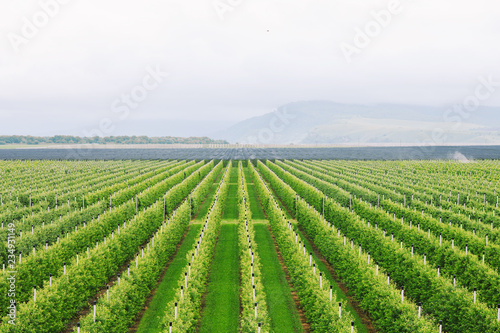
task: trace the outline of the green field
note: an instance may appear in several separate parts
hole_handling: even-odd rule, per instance
[[[210,271],[209,282],[207,288],[207,293],[205,301],[205,305],[201,313],[201,321],[199,329],[200,332],[236,332],[238,328],[239,302],[239,285],[238,252],[237,225],[233,223],[223,223],[221,229],[215,251],[213,262]]]
[[[286,279],[286,277],[276,252],[273,240],[266,224],[255,224],[256,241],[262,261],[262,278],[264,285],[268,303],[272,329],[276,332],[303,332],[303,330],[295,303],[292,297],[291,290]]]
[[[317,268],[325,273],[325,278],[328,282],[328,285],[331,285],[333,288],[333,292],[337,297],[338,301],[343,303],[347,310],[353,315],[356,329],[357,329],[357,332],[368,332],[367,328],[360,317],[360,316],[354,309],[349,300],[347,296],[334,279],[332,275],[327,273],[328,270],[324,262],[318,259],[317,255],[314,252],[310,242],[305,238],[301,231],[300,233],[301,237],[306,247],[308,253],[313,253],[313,257]]]
[[[215,181],[210,188],[210,190],[206,198],[202,204],[199,208],[195,213],[197,219],[200,220],[204,218],[208,212],[209,209],[216,192],[217,187],[222,177],[222,173],[219,173]]]
[[[169,265],[161,282],[158,286],[153,297],[146,310],[141,320],[137,330],[138,333],[158,333],[163,331],[162,324],[162,319],[163,313],[167,311],[166,306],[173,298],[176,292],[171,287],[179,278],[183,272],[183,268],[187,264],[186,255],[188,251],[193,245],[197,234],[201,227],[199,224],[193,224],[180,247],[174,259]]]
[[[500,215],[498,187],[500,183],[500,161],[488,160],[459,163],[455,161],[356,161],[320,160],[196,161],[192,160],[36,161],[0,161],[0,253],[7,265],[0,277],[0,332],[80,332],[85,333],[131,332],[248,332],[325,332],[352,332],[360,333],[443,332],[500,333],[498,312],[500,300]],[[13,326],[9,305],[14,302],[10,292],[12,273],[15,277],[16,318]]]

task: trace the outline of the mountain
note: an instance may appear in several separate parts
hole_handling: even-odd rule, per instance
[[[242,121],[221,131],[211,134],[211,137],[226,140],[232,143],[269,144],[343,144],[347,145],[368,144],[471,144],[500,143],[500,108],[492,107],[479,107],[471,112],[461,109],[460,114],[451,107],[443,108],[409,105],[396,105],[390,104],[368,105],[341,104],[328,101],[301,101],[284,105],[267,114]]]

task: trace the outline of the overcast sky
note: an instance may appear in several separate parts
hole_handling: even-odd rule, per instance
[[[94,130],[108,134],[156,134],[143,127],[149,124],[170,129],[165,135],[191,135],[205,126],[214,129],[254,116],[270,112],[279,106],[293,101],[322,99],[345,103],[398,103],[440,106],[458,102],[475,90],[480,76],[500,81],[500,3],[492,0],[303,0],[143,0],[139,1],[121,0],[0,0],[0,134],[25,134],[40,135],[63,134],[83,135]],[[496,93],[482,104],[500,106],[500,93]],[[191,132],[181,132],[186,120],[195,120]]]

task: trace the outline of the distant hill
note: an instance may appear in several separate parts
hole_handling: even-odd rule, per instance
[[[207,137],[190,137],[186,138],[180,137],[169,137],[171,136],[161,137],[133,136],[83,137],[56,135],[51,137],[21,136],[0,136],[0,144],[26,144],[30,145],[47,144],[223,144],[228,142],[224,140],[214,140]]]
[[[421,106],[384,104],[378,105],[359,105],[341,104],[328,101],[304,101],[287,104],[280,107],[274,112],[240,122],[224,130],[213,134],[212,137],[223,139],[233,143],[288,144],[344,144],[348,145],[367,144],[459,144],[471,144],[500,143],[500,108],[486,107],[479,107],[472,113],[464,113],[462,117],[456,113],[445,113],[449,108],[442,108]]]

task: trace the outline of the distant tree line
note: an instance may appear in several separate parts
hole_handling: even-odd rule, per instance
[[[0,145],[11,144],[25,144],[29,145],[46,144],[227,144],[228,142],[224,140],[214,140],[207,137],[190,137],[186,138],[182,137],[172,137],[168,136],[162,137],[134,136],[116,136],[100,137],[96,136],[92,137],[83,137],[63,135],[58,135],[50,137],[26,136],[19,135],[7,136],[2,135],[0,138]]]

